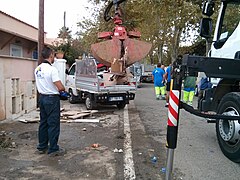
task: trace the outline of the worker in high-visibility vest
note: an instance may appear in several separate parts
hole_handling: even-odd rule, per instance
[[[164,82],[165,80],[163,76],[164,76],[165,72],[161,67],[161,63],[158,63],[157,66],[158,67],[154,69],[152,73],[153,83],[154,81],[154,85],[156,97],[157,101],[158,100],[161,98],[161,99],[165,99],[165,92],[166,94],[165,89]],[[160,95],[161,93],[161,96]]]
[[[183,98],[183,101],[189,105],[193,106],[192,105],[192,104],[194,96],[195,89],[196,83],[196,77],[191,76],[187,76],[184,80]]]

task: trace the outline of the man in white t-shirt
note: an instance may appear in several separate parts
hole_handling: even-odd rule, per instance
[[[66,151],[58,146],[58,141],[60,133],[60,100],[59,93],[66,90],[62,83],[58,75],[58,72],[56,68],[52,66],[53,61],[54,63],[55,52],[50,48],[47,47],[43,49],[42,54],[44,60],[35,70],[35,77],[37,89],[40,95],[39,97],[40,117],[40,122],[38,135],[39,143],[37,147],[39,153],[42,154],[46,153],[48,151],[49,156],[56,156],[63,155]]]

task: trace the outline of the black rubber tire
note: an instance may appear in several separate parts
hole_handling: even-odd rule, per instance
[[[240,132],[238,132],[238,140],[234,140],[234,143],[229,141],[225,141],[221,136],[221,132],[220,131],[224,129],[223,127],[226,127],[226,129],[228,129],[228,123],[226,122],[224,122],[225,126],[223,126],[223,123],[221,122],[217,121],[216,126],[216,132],[219,145],[224,155],[232,161],[238,163],[240,162]],[[225,112],[230,112],[228,111],[235,112],[235,115],[240,115],[240,93],[236,92],[232,92],[227,94],[222,98],[222,99],[218,107],[218,111],[217,109],[218,114],[222,114]],[[240,123],[240,121],[234,122],[237,123],[237,127],[239,127]],[[234,128],[236,127],[235,125]],[[226,131],[227,134],[227,130]]]
[[[120,102],[116,105],[118,109],[124,109],[126,105],[126,103],[124,102]]]
[[[70,90],[69,88],[69,92],[70,96],[68,99],[71,104],[73,104],[77,103],[77,96],[74,95],[71,88]]]
[[[85,100],[85,105],[87,110],[91,110],[96,109],[96,105],[95,102],[94,102],[91,94],[87,95],[87,96]]]

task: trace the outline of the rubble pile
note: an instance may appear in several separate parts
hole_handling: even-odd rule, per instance
[[[9,137],[5,131],[1,131],[0,134],[0,149],[5,148],[13,147],[14,143],[12,139],[12,138]]]

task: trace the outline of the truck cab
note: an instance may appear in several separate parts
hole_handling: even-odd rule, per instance
[[[73,63],[70,67],[68,71],[65,73],[67,73],[66,80],[66,91],[69,92],[70,95],[69,100],[70,103],[75,103],[79,100],[78,97],[78,93],[76,88],[75,81],[76,63]]]
[[[213,42],[210,49],[209,54],[210,57],[220,57],[234,59],[234,58],[239,59],[240,59],[240,24],[240,14],[239,10],[240,6],[240,1],[234,0],[230,1],[222,1],[217,21],[213,39]]]
[[[232,161],[239,163],[240,161],[240,122],[239,118],[240,114],[240,73],[239,69],[240,65],[240,13],[240,0],[221,0],[218,17],[216,22],[214,36],[211,36],[212,22],[211,16],[214,14],[214,1],[208,0],[203,3],[203,9],[202,14],[208,17],[203,18],[201,22],[200,35],[205,38],[207,42],[212,44],[206,57],[186,55],[183,59],[183,64],[186,67],[189,74],[195,74],[199,72],[204,72],[208,78],[215,78],[215,80],[219,81],[215,87],[204,90],[204,96],[200,100],[198,104],[199,111],[203,111],[206,113],[210,111],[216,113],[216,122],[216,132],[219,145],[224,155]],[[233,116],[239,117],[235,121]]]

